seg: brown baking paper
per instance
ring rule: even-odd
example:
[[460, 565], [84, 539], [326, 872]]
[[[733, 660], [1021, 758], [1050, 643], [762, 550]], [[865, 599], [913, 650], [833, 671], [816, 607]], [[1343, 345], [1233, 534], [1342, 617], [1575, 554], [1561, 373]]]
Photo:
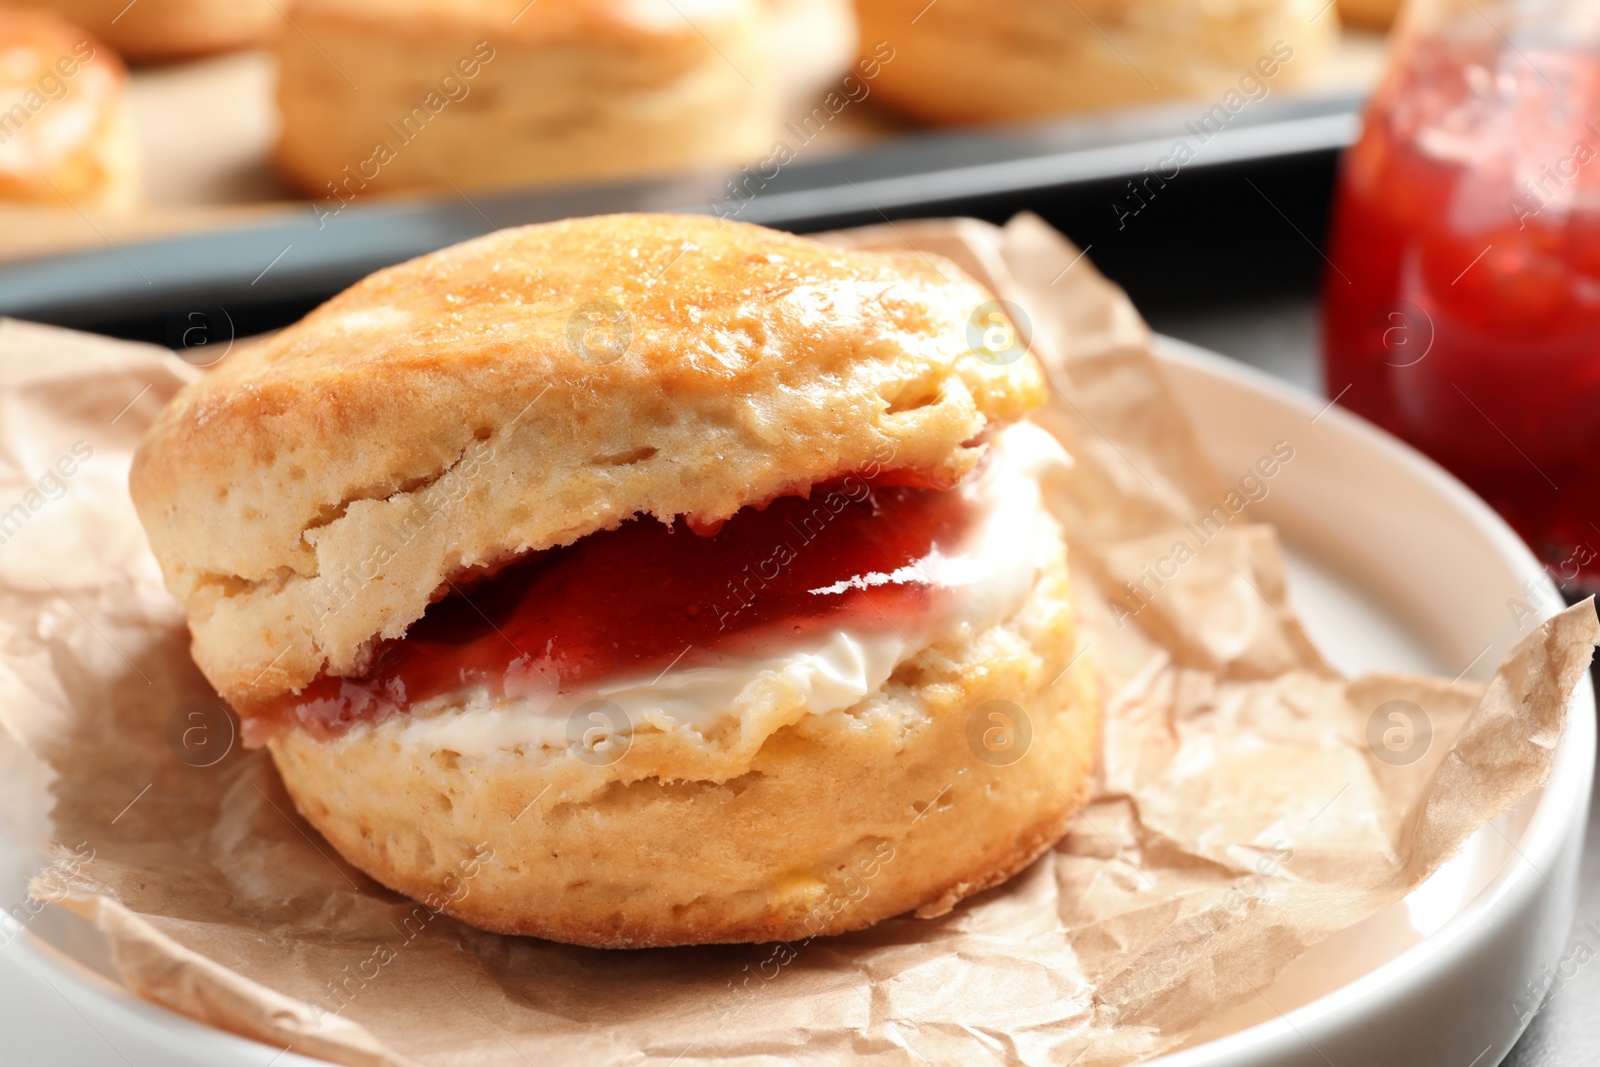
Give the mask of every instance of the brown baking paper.
[[[1567, 698], [1589, 661], [1598, 621], [1587, 603], [1548, 621], [1516, 648], [1489, 685], [1389, 675], [1344, 682], [1304, 637], [1285, 599], [1283, 561], [1273, 529], [1235, 516], [1147, 600], [1125, 586], [1227, 495], [1148, 351], [1149, 335], [1127, 300], [1039, 220], [1022, 216], [1003, 230], [967, 221], [883, 227], [833, 239], [943, 253], [1023, 308], [1054, 389], [1040, 419], [1078, 460], [1075, 475], [1051, 500], [1068, 528], [1086, 652], [1098, 665], [1106, 696], [1103, 779], [1062, 845], [1015, 878], [936, 919], [896, 918], [859, 934], [780, 945], [604, 952], [479, 932], [384, 890], [347, 865], [296, 816], [264, 754], [230, 747], [210, 689], [190, 661], [181, 614], [163, 590], [124, 489], [131, 447], [191, 370], [166, 351], [15, 323], [0, 325], [0, 534], [10, 502], [21, 501], [27, 518], [0, 548], [0, 758], [8, 832], [54, 835], [55, 860], [33, 879], [33, 892], [92, 920], [109, 940], [114, 967], [135, 993], [230, 1031], [346, 1064], [428, 1065], [770, 1062], [1120, 1064], [1176, 1047], [1204, 1021], [1262, 989], [1304, 948], [1396, 901], [1428, 877], [1472, 832], [1544, 781], [1563, 727]], [[1435, 739], [1423, 758], [1402, 767], [1378, 758], [1366, 739], [1371, 712], [1388, 699], [1412, 700], [1431, 720]]]

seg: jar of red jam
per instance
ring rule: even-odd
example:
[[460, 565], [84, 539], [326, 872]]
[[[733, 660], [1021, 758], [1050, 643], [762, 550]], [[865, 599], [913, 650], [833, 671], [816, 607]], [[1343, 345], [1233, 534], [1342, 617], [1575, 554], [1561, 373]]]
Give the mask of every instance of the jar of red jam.
[[1335, 207], [1323, 303], [1327, 395], [1418, 447], [1462, 478], [1505, 516], [1568, 589], [1600, 590], [1600, 215], [1600, 0], [1418, 0], [1402, 19], [1387, 74], [1368, 107], [1363, 135], [1344, 160]]

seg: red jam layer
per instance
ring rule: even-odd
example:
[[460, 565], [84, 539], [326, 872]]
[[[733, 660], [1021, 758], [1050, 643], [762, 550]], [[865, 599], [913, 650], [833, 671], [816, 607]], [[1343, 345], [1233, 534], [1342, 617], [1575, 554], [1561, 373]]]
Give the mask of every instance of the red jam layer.
[[979, 516], [963, 492], [883, 484], [895, 479], [892, 472], [872, 483], [856, 475], [814, 490], [809, 498], [787, 497], [740, 511], [709, 536], [642, 517], [566, 546], [536, 553], [474, 582], [457, 582], [402, 638], [382, 645], [364, 678], [321, 677], [301, 692], [247, 714], [245, 739], [257, 745], [289, 723], [320, 736], [337, 734], [356, 722], [379, 720], [436, 696], [470, 686], [483, 686], [496, 697], [569, 690], [615, 675], [653, 675], [672, 666], [712, 665], [729, 655], [758, 654], [761, 644], [827, 628], [915, 629], [942, 591], [919, 580], [819, 592], [854, 578], [893, 573], [934, 554], [953, 555], [965, 544]]

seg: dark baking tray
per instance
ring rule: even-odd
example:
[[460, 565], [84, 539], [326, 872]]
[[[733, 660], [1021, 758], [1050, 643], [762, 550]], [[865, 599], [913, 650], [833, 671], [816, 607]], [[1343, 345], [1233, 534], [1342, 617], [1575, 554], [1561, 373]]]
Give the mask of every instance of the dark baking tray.
[[[741, 202], [727, 199], [728, 172], [662, 180], [513, 194], [453, 194], [419, 199], [357, 199], [336, 216], [321, 218], [307, 205], [287, 207], [235, 228], [0, 264], [0, 314], [172, 344], [195, 312], [224, 309], [229, 328], [241, 335], [281, 326], [372, 270], [504, 226], [620, 210], [731, 211], [744, 220], [802, 232], [895, 219], [960, 214], [1001, 221], [1021, 210], [1034, 210], [1091, 251], [1091, 259], [1149, 312], [1171, 306], [1224, 304], [1244, 293], [1312, 285], [1322, 263], [1318, 252], [1337, 154], [1357, 134], [1359, 96], [1253, 102], [1228, 119], [1225, 129], [1202, 142], [1199, 120], [1210, 104], [1189, 102], [1038, 125], [897, 135], [824, 158], [800, 146], [795, 159]], [[1174, 174], [1169, 160], [1180, 138], [1194, 150], [1194, 158]]]

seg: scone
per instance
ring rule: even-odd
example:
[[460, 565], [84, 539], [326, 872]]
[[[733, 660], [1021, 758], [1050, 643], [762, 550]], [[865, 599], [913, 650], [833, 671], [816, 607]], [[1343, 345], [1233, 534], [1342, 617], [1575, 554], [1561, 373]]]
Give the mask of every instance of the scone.
[[1398, 14], [1402, 0], [1338, 0], [1338, 10], [1345, 22], [1351, 25], [1370, 30], [1385, 30], [1392, 26]]
[[114, 52], [78, 28], [40, 11], [0, 7], [0, 199], [70, 204], [79, 208], [121, 208], [137, 200], [136, 151], [125, 97], [126, 71]]
[[44, 6], [87, 28], [131, 61], [174, 60], [265, 44], [283, 19], [271, 0], [136, 0], [40, 0]]
[[187, 608], [196, 662], [242, 717], [247, 744], [267, 744], [296, 806], [349, 861], [386, 885], [486, 929], [609, 948], [791, 939], [855, 929], [908, 910], [931, 916], [1014, 873], [1056, 842], [1086, 794], [1098, 725], [1091, 671], [1078, 653], [1061, 530], [1042, 504], [1042, 487], [1070, 464], [1053, 438], [1023, 417], [1043, 399], [1043, 377], [985, 292], [951, 265], [924, 257], [845, 251], [756, 227], [695, 217], [619, 215], [506, 230], [375, 274], [187, 388], [159, 418], [133, 461], [131, 491], [170, 589]]
[[857, 0], [862, 42], [889, 41], [895, 57], [883, 65], [874, 88], [883, 104], [923, 120], [942, 124], [1030, 119], [1169, 98], [1219, 98], [1232, 91], [1242, 102], [1255, 97], [1259, 84], [1274, 89], [1301, 79], [1320, 63], [1338, 37], [1338, 20], [1323, 0], [1013, 0], [1003, 3], [975, 0]]
[[403, 190], [445, 191], [560, 183], [702, 169], [759, 158], [769, 152], [779, 125], [778, 87], [764, 37], [766, 0], [489, 0], [297, 0], [291, 12], [293, 28], [279, 34], [281, 132], [276, 153], [278, 168], [325, 212], [377, 192]]

